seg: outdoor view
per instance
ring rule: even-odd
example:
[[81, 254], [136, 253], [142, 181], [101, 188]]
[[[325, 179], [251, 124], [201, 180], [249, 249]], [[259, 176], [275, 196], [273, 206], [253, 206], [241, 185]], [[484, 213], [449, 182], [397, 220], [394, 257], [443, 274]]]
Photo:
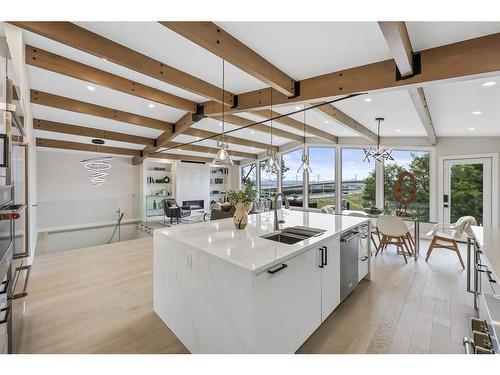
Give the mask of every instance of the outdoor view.
[[342, 148], [342, 210], [363, 210], [363, 208], [368, 208], [375, 205], [375, 179], [370, 177], [375, 177], [375, 163], [362, 162], [364, 157], [364, 153], [362, 149], [356, 149]]
[[277, 173], [270, 173], [266, 172], [265, 167], [265, 160], [260, 163], [260, 194], [259, 192], [261, 198], [271, 196], [271, 193], [277, 192], [278, 182], [277, 177]]
[[256, 171], [255, 164], [251, 164], [241, 168], [241, 185], [244, 186], [251, 184], [254, 189], [257, 189], [256, 182]]
[[303, 207], [303, 173], [302, 168], [299, 172], [298, 169], [302, 162], [303, 147], [301, 148], [282, 155], [282, 192], [287, 196], [290, 206]]
[[[418, 221], [429, 221], [429, 153], [420, 151], [395, 150], [392, 154], [394, 161], [386, 161], [384, 164], [384, 211], [390, 214], [394, 214], [395, 209], [399, 208], [399, 203], [395, 199], [393, 189], [394, 185], [398, 178], [399, 174], [405, 170], [413, 174], [416, 180], [418, 192], [415, 201], [410, 205], [409, 210]], [[372, 189], [375, 191], [375, 178], [374, 174], [367, 179], [367, 188], [365, 189], [367, 193]], [[373, 188], [368, 187], [373, 180]]]
[[465, 165], [453, 165], [451, 168], [451, 182], [450, 223], [456, 222], [461, 216], [473, 216], [476, 220], [478, 224], [483, 224], [483, 164], [469, 164]]
[[[394, 150], [392, 154], [394, 161], [386, 161], [384, 167], [384, 212], [393, 214], [400, 204], [395, 201], [393, 187], [400, 173], [405, 170], [413, 174], [417, 180], [418, 190], [416, 199], [408, 209], [417, 218], [421, 221], [429, 221], [429, 153], [421, 151]], [[342, 210], [362, 210], [376, 205], [375, 163], [362, 162], [364, 155], [363, 149], [353, 148], [342, 148]], [[309, 159], [312, 172], [309, 177], [309, 208], [320, 208], [326, 205], [335, 206], [335, 149], [330, 147], [309, 147]], [[303, 171], [297, 172], [300, 166], [303, 149], [301, 148], [282, 155], [282, 189], [293, 206], [303, 207]], [[260, 197], [266, 197], [277, 190], [277, 175], [265, 173], [263, 161], [261, 164]], [[256, 184], [256, 176], [254, 164], [242, 168], [242, 182], [246, 181]], [[473, 197], [469, 197], [452, 195], [452, 200], [458, 201], [467, 200], [471, 207], [479, 207], [475, 202], [480, 198], [474, 189], [472, 193]], [[465, 166], [464, 171], [455, 171], [457, 176], [461, 173], [467, 173], [472, 176], [471, 182], [466, 184], [473, 184], [475, 174], [468, 169], [474, 169], [474, 166]], [[455, 211], [454, 216], [461, 216], [461, 212]], [[476, 216], [482, 218], [482, 212], [477, 212]], [[457, 181], [456, 186], [461, 186]]]

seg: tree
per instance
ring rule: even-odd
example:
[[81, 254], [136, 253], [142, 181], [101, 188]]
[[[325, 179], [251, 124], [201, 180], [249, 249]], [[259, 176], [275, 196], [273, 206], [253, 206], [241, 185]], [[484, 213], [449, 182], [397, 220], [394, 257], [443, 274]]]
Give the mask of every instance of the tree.
[[[411, 152], [412, 159], [409, 164], [409, 172], [413, 174], [416, 180], [418, 190], [416, 200], [410, 206], [410, 210], [414, 211], [416, 217], [421, 221], [429, 221], [429, 153], [418, 156]], [[399, 176], [405, 169], [396, 163], [388, 163], [384, 165], [384, 190], [385, 204], [384, 211], [392, 214], [394, 210], [399, 207], [399, 203], [395, 201], [393, 187]], [[373, 205], [375, 200], [376, 184], [375, 171], [372, 171], [366, 179], [362, 194], [362, 200], [365, 207], [369, 206], [371, 201]]]
[[481, 225], [483, 222], [483, 169], [481, 164], [470, 164], [466, 165], [454, 165], [451, 169], [451, 195], [450, 203], [451, 209], [450, 222], [456, 222], [462, 216], [473, 216]]

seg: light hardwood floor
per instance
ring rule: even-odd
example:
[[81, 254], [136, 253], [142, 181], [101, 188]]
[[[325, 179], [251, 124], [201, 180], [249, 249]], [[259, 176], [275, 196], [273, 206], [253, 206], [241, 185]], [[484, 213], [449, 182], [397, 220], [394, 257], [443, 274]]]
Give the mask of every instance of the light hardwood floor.
[[[152, 237], [125, 242], [38, 256], [34, 262], [19, 346], [19, 353], [187, 353], [186, 348], [152, 311]], [[467, 333], [468, 317], [474, 315], [471, 296], [465, 292], [465, 275], [454, 253], [445, 250], [435, 251], [427, 264], [422, 256], [416, 263], [411, 259], [406, 265], [401, 256], [395, 254], [395, 249], [390, 248], [375, 259], [375, 282], [363, 281], [353, 293], [299, 349], [298, 353], [463, 353], [461, 340]]]

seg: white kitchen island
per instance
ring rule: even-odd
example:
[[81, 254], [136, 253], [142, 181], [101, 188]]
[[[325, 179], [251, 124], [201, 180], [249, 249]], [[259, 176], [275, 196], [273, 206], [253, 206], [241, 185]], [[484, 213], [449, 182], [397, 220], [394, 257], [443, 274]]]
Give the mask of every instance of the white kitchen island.
[[[326, 230], [322, 235], [290, 245], [259, 237], [273, 232], [274, 221], [272, 212], [250, 215], [247, 227], [243, 230], [235, 229], [232, 219], [228, 219], [162, 229], [154, 231], [154, 311], [192, 353], [294, 353], [331, 313], [340, 302], [340, 234], [368, 223], [366, 218], [286, 210], [282, 210], [285, 223], [279, 227], [304, 226]], [[370, 257], [360, 260], [359, 278], [370, 278]], [[326, 252], [327, 260], [323, 258]]]

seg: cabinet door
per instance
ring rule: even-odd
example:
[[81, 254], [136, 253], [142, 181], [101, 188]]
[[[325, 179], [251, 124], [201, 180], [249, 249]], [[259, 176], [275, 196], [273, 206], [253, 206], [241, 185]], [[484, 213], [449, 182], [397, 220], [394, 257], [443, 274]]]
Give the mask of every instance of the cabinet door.
[[297, 333], [296, 349], [318, 328], [321, 323], [321, 276], [322, 272], [320, 256], [318, 248], [314, 248], [303, 253], [294, 258], [295, 262], [295, 269], [294, 288], [296, 295], [296, 306], [294, 313], [296, 317], [294, 327]]
[[326, 264], [322, 269], [322, 320], [323, 322], [340, 303], [340, 238], [337, 237], [323, 244], [326, 246]]
[[[255, 314], [255, 340], [253, 350], [254, 353], [292, 353], [297, 349], [294, 347], [296, 340], [296, 316], [295, 312], [296, 304], [296, 293], [294, 290], [294, 259], [290, 259], [255, 276], [254, 290]], [[286, 264], [286, 268], [278, 269]], [[279, 270], [272, 274], [267, 271], [273, 272]]]

